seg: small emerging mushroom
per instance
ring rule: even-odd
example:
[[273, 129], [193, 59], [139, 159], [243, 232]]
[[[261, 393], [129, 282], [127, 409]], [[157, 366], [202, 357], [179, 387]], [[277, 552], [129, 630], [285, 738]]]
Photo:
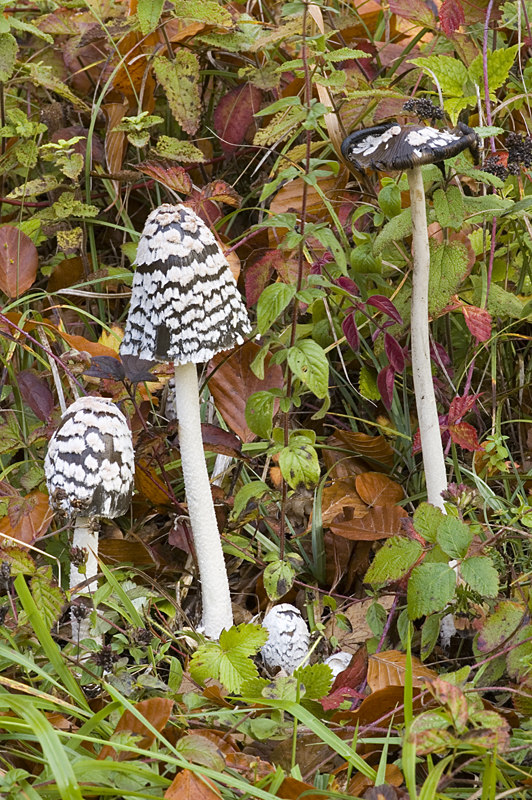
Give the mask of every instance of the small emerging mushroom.
[[447, 477], [431, 368], [428, 316], [428, 298], [430, 259], [425, 197], [421, 166], [434, 163], [441, 168], [442, 162], [469, 148], [476, 159], [480, 142], [474, 130], [460, 122], [454, 131], [437, 129], [427, 126], [405, 126], [389, 123], [352, 133], [344, 141], [341, 148], [343, 157], [359, 170], [368, 168], [384, 172], [406, 170], [410, 189], [412, 224], [413, 268], [411, 310], [411, 344], [413, 377], [427, 491], [428, 502], [444, 510], [444, 504], [441, 494], [447, 487]]
[[203, 450], [196, 364], [209, 361], [215, 354], [243, 343], [244, 337], [251, 329], [248, 316], [227, 261], [213, 233], [192, 209], [182, 204], [174, 206], [165, 203], [148, 216], [138, 247], [130, 310], [120, 351], [122, 355], [135, 355], [144, 359], [174, 362], [176, 412], [179, 425], [179, 444], [188, 508], [200, 574], [203, 606], [203, 630], [209, 638], [218, 638], [222, 630], [232, 627], [233, 619], [229, 586]]
[[264, 664], [270, 670], [276, 667], [282, 668], [290, 676], [302, 663], [308, 653], [310, 637], [308, 627], [299, 610], [290, 604], [284, 603], [274, 607], [266, 615], [262, 624], [268, 631], [269, 635], [268, 639], [261, 649], [261, 653]]
[[354, 655], [345, 651], [340, 651], [329, 656], [324, 660], [324, 664], [330, 667], [334, 679], [342, 672], [348, 668]]
[[[126, 513], [130, 505], [134, 471], [134, 457], [131, 432], [125, 417], [111, 400], [91, 396], [78, 398], [63, 414], [61, 424], [50, 440], [44, 466], [51, 507], [75, 520], [73, 548], [79, 548], [87, 552], [84, 574], [71, 564], [70, 581], [71, 592], [79, 584], [97, 575], [98, 533], [97, 521], [102, 518], [114, 518]], [[72, 614], [72, 635], [75, 641], [88, 637], [90, 628], [89, 619], [79, 620]]]

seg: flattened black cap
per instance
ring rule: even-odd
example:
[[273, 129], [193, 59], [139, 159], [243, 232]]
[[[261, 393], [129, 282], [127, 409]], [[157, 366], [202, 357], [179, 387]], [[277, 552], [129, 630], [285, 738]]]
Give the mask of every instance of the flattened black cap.
[[384, 172], [411, 169], [427, 164], [438, 163], [455, 156], [464, 150], [469, 148], [476, 161], [478, 156], [479, 138], [473, 129], [460, 122], [455, 130], [440, 130], [427, 126], [401, 126], [395, 123], [388, 123], [354, 132], [349, 135], [341, 145], [342, 156], [359, 170], [370, 169]]

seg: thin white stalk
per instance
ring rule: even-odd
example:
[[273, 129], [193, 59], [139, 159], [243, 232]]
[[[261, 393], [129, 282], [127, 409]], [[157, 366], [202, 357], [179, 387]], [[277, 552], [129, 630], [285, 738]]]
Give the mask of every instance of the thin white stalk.
[[447, 477], [431, 368], [428, 314], [428, 302], [430, 263], [430, 256], [427, 225], [425, 196], [421, 168], [406, 171], [410, 190], [412, 220], [413, 270], [411, 312], [411, 345], [414, 386], [427, 491], [428, 502], [445, 511], [441, 492], [447, 489]]
[[179, 425], [179, 442], [188, 508], [198, 563], [202, 592], [203, 614], [203, 629], [207, 637], [217, 640], [224, 628], [229, 629], [233, 624], [233, 619], [229, 586], [220, 537], [213, 504], [210, 484], [204, 454], [200, 420], [199, 393], [196, 365], [192, 363], [175, 366], [175, 392], [176, 412]]
[[[75, 565], [71, 563], [70, 578], [70, 587], [71, 593], [80, 584], [98, 573], [97, 555], [98, 551], [98, 529], [93, 527], [87, 517], [77, 517], [73, 537], [72, 546], [83, 549], [87, 552], [87, 560], [85, 564], [85, 573], [81, 573]], [[102, 636], [90, 636], [90, 616], [78, 621], [72, 613], [71, 619], [72, 629], [72, 638], [76, 643], [85, 638], [93, 638], [99, 644], [103, 643]]]

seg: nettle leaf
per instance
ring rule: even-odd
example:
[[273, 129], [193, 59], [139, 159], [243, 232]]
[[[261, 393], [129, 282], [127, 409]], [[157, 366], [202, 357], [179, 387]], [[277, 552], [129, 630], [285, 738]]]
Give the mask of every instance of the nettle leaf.
[[18, 48], [17, 42], [14, 36], [9, 33], [0, 33], [0, 82], [4, 83], [9, 80], [14, 70]]
[[214, 0], [177, 0], [174, 3], [173, 11], [176, 16], [180, 18], [193, 21], [210, 23], [222, 27], [230, 28], [234, 24], [231, 15], [227, 9], [222, 7]]
[[142, 34], [145, 35], [155, 30], [162, 12], [164, 0], [138, 0], [137, 12]]
[[258, 672], [256, 666], [250, 659], [266, 641], [269, 635], [267, 630], [258, 625], [244, 623], [221, 633], [219, 642], [209, 642], [199, 647], [192, 657], [190, 663], [190, 672], [194, 680], [204, 683], [207, 678], [213, 678], [220, 681], [230, 692], [238, 692], [241, 688], [243, 683], [258, 677]]
[[443, 551], [451, 558], [464, 558], [473, 538], [473, 535], [469, 527], [462, 521], [454, 517], [447, 515], [443, 519], [438, 528], [436, 540]]
[[263, 335], [286, 308], [296, 293], [296, 287], [281, 282], [277, 282], [267, 287], [262, 293], [257, 304], [257, 324], [259, 334]]
[[412, 59], [409, 62], [419, 67], [427, 73], [431, 79], [433, 77], [428, 70], [434, 73], [439, 83], [444, 94], [459, 97], [463, 95], [463, 88], [468, 78], [468, 74], [466, 68], [462, 62], [452, 57], [446, 56], [429, 56], [424, 58]]
[[332, 673], [330, 667], [322, 663], [317, 663], [312, 665], [308, 665], [298, 668], [294, 673], [293, 677], [304, 685], [305, 689], [305, 699], [311, 699], [318, 700], [327, 695], [332, 685]]
[[305, 339], [295, 344], [288, 352], [288, 364], [293, 373], [319, 398], [325, 398], [328, 393], [329, 364], [323, 348], [316, 341], [309, 339]]
[[64, 592], [52, 581], [52, 567], [40, 568], [31, 580], [31, 592], [36, 605], [40, 613], [44, 619], [48, 629], [59, 619], [65, 599]]
[[452, 186], [445, 192], [439, 188], [434, 194], [434, 209], [438, 223], [443, 227], [450, 227], [456, 230], [460, 230], [464, 221], [464, 208], [463, 197], [458, 187]]
[[293, 436], [290, 440], [289, 445], [282, 450], [279, 456], [279, 465], [283, 476], [292, 489], [297, 489], [302, 485], [308, 488], [317, 483], [320, 477], [320, 467], [318, 457], [315, 449], [308, 443], [308, 439], [304, 437]]
[[410, 619], [416, 619], [443, 610], [449, 602], [453, 599], [456, 585], [456, 573], [448, 563], [431, 562], [433, 563], [424, 563], [414, 568], [408, 582], [407, 596], [408, 612]]
[[469, 259], [468, 251], [463, 243], [458, 241], [448, 242], [437, 242], [430, 238], [430, 267], [429, 290], [429, 314], [433, 317], [438, 315], [450, 301], [452, 297], [457, 291], [468, 269]]
[[196, 133], [199, 126], [201, 107], [199, 89], [199, 62], [195, 54], [183, 48], [179, 48], [175, 53], [173, 62], [162, 55], [156, 55], [153, 62], [154, 71], [165, 92], [172, 114], [186, 132], [192, 135]]
[[365, 583], [378, 584], [383, 584], [397, 581], [406, 575], [422, 554], [423, 548], [419, 542], [402, 536], [395, 536], [385, 541], [377, 553], [364, 579]]
[[250, 396], [246, 404], [245, 415], [246, 423], [252, 432], [258, 436], [265, 439], [270, 439], [273, 425], [273, 416], [275, 397], [270, 391], [259, 391]]
[[[487, 300], [487, 304], [488, 310], [492, 316], [499, 317], [503, 320], [510, 318], [519, 319], [522, 317], [523, 305], [523, 301], [513, 293], [507, 291], [497, 284], [492, 282], [490, 288]], [[480, 276], [471, 276], [470, 280], [474, 288], [472, 295], [472, 301], [476, 306], [481, 306], [483, 293], [482, 280]]]
[[412, 232], [411, 208], [408, 208], [390, 220], [378, 235], [373, 244], [373, 252], [376, 256], [383, 251], [385, 247], [394, 241], [398, 241], [404, 237], [409, 236]]
[[[493, 92], [502, 86], [508, 78], [510, 70], [515, 59], [519, 46], [515, 45], [511, 47], [498, 49], [494, 51], [488, 51], [487, 56], [488, 86], [489, 84], [490, 97], [494, 97]], [[483, 54], [479, 54], [470, 65], [469, 70], [469, 75], [473, 82], [483, 86]]]
[[263, 579], [264, 587], [270, 599], [274, 601], [279, 599], [289, 592], [292, 587], [295, 578], [296, 572], [293, 565], [287, 560], [276, 560], [267, 565], [263, 574]]
[[428, 542], [436, 543], [438, 529], [445, 516], [440, 509], [425, 502], [420, 504], [414, 513], [413, 520], [413, 525], [416, 532]]
[[[475, 197], [468, 197], [464, 196], [463, 199], [467, 215], [467, 222], [473, 224], [480, 224], [486, 219], [491, 219], [502, 215], [507, 212], [510, 212], [516, 204], [513, 201], [502, 198], [494, 194]], [[476, 178], [476, 172], [472, 170]]]
[[499, 590], [499, 580], [498, 573], [493, 564], [491, 558], [484, 556], [465, 558], [461, 565], [461, 574], [463, 578], [470, 587], [484, 597], [496, 597]]

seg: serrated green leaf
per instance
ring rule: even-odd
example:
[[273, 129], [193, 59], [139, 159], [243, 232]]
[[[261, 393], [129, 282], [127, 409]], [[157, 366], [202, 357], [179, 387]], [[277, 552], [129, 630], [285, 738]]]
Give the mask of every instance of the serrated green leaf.
[[473, 538], [473, 535], [470, 529], [465, 523], [453, 516], [447, 515], [443, 519], [439, 525], [436, 538], [437, 542], [443, 551], [452, 559], [464, 558]]
[[250, 659], [268, 639], [268, 631], [260, 626], [244, 623], [236, 627], [234, 626], [228, 631], [224, 630], [220, 636], [220, 643], [212, 642], [201, 645], [193, 655], [190, 664], [190, 672], [194, 679], [202, 683], [210, 677], [220, 680], [229, 691], [238, 692], [245, 681], [250, 681], [258, 676], [257, 668]]
[[282, 450], [279, 456], [279, 465], [283, 476], [292, 489], [299, 489], [302, 485], [308, 488], [319, 482], [320, 474], [320, 467], [318, 458], [315, 448], [307, 444], [305, 440], [300, 440], [296, 437], [290, 440], [289, 445]]
[[489, 219], [513, 213], [516, 205], [513, 201], [502, 198], [494, 194], [475, 197], [463, 197], [467, 218], [467, 222], [471, 224], [481, 223], [485, 219]]
[[[281, 700], [291, 702], [296, 701], [298, 693], [298, 681], [292, 676], [277, 676], [273, 682], [270, 682], [268, 686], [264, 688], [262, 693], [263, 697], [273, 700]], [[300, 697], [305, 694], [304, 689], [300, 693]]]
[[257, 305], [257, 324], [259, 334], [263, 335], [286, 308], [294, 296], [296, 291], [296, 287], [281, 282], [277, 282], [265, 288], [259, 298]]
[[0, 33], [0, 82], [4, 83], [9, 80], [14, 70], [18, 48], [17, 40], [9, 33]]
[[[510, 292], [508, 292], [497, 284], [492, 282], [487, 300], [487, 306], [488, 310], [493, 316], [500, 317], [504, 320], [509, 318], [520, 319], [522, 315], [524, 301]], [[478, 276], [470, 276], [470, 280], [474, 287], [472, 295], [472, 301], [474, 305], [480, 306], [482, 302], [482, 279]]]
[[243, 694], [248, 697], [254, 698], [258, 698], [263, 697], [263, 690], [270, 684], [270, 680], [265, 679], [261, 678], [256, 678], [250, 680], [243, 683], [241, 689]]
[[0, 454], [6, 454], [25, 446], [25, 443], [22, 436], [16, 413], [13, 410], [9, 409], [2, 412], [3, 421], [0, 424]]
[[404, 237], [409, 236], [412, 232], [411, 208], [408, 208], [390, 220], [384, 227], [375, 240], [373, 246], [373, 251], [376, 256], [389, 244], [394, 241], [398, 241]]
[[31, 34], [32, 36], [36, 36], [46, 41], [51, 44], [53, 44], [54, 40], [52, 36], [42, 31], [34, 25], [16, 17], [10, 15], [8, 22], [12, 29]]
[[160, 18], [164, 4], [164, 0], [138, 0], [137, 12], [142, 34], [145, 35], [155, 30]]
[[188, 163], [201, 163], [205, 161], [205, 157], [201, 150], [188, 141], [184, 140], [179, 140], [162, 134], [158, 139], [155, 149], [155, 153], [162, 158]]
[[434, 209], [438, 223], [443, 227], [450, 227], [456, 230], [460, 230], [464, 221], [464, 209], [463, 196], [458, 187], [452, 186], [445, 192], [439, 188], [434, 194]]
[[265, 569], [263, 575], [263, 579], [264, 587], [269, 598], [274, 601], [279, 599], [289, 592], [292, 587], [295, 578], [296, 572], [292, 564], [286, 560], [277, 560], [268, 564]]
[[[34, 561], [28, 552], [19, 547], [13, 546], [2, 546], [2, 560], [10, 565], [12, 575], [16, 575], [21, 573], [27, 575], [33, 575], [37, 569]], [[6, 507], [0, 510], [0, 517], [7, 515], [7, 500]]]
[[60, 181], [54, 174], [46, 174], [43, 177], [28, 181], [12, 190], [7, 196], [8, 199], [16, 199], [20, 197], [30, 197], [53, 190], [59, 185]]
[[[504, 47], [487, 53], [487, 63], [488, 81], [490, 96], [493, 100], [495, 90], [501, 87], [507, 79], [511, 68], [516, 56], [519, 46], [515, 45], [508, 48]], [[480, 85], [483, 85], [484, 56], [481, 52], [469, 66], [469, 75], [472, 81]]]
[[231, 15], [227, 9], [221, 6], [214, 0], [175, 0], [173, 7], [173, 11], [176, 16], [183, 19], [214, 24], [218, 26], [229, 28], [234, 24]]
[[438, 242], [432, 238], [429, 240], [430, 250], [429, 304], [429, 314], [433, 317], [437, 316], [444, 309], [458, 289], [467, 271], [469, 259], [468, 251], [463, 243], [459, 241], [448, 241]]
[[428, 56], [428, 57], [413, 59], [409, 61], [422, 69], [432, 78], [431, 71], [436, 77], [441, 87], [443, 94], [459, 97], [463, 94], [463, 88], [468, 78], [468, 74], [465, 66], [460, 60], [453, 57], [445, 56]]
[[372, 400], [380, 400], [381, 397], [378, 389], [376, 380], [377, 376], [376, 372], [367, 368], [364, 364], [361, 368], [359, 375], [359, 390], [361, 395], [367, 399]]
[[332, 684], [332, 673], [330, 667], [322, 663], [317, 663], [312, 665], [308, 665], [298, 668], [294, 673], [293, 677], [304, 685], [305, 689], [305, 699], [311, 699], [318, 700], [327, 695]]
[[82, 100], [73, 93], [68, 86], [56, 77], [53, 73], [53, 68], [39, 63], [31, 62], [26, 62], [24, 69], [29, 71], [29, 75], [30, 81], [57, 94], [72, 103], [77, 110], [84, 111], [90, 115], [92, 109]]
[[394, 536], [384, 542], [383, 546], [378, 551], [364, 579], [365, 583], [382, 584], [398, 580], [408, 573], [420, 556], [423, 549], [420, 543], [402, 536]]
[[438, 529], [440, 524], [444, 518], [443, 512], [438, 508], [428, 503], [422, 502], [418, 507], [414, 513], [413, 520], [413, 525], [416, 532], [428, 542], [435, 543]]
[[273, 425], [273, 416], [275, 397], [268, 391], [259, 391], [250, 396], [246, 404], [245, 413], [246, 423], [252, 432], [264, 439], [270, 439]]
[[499, 590], [499, 582], [498, 573], [493, 564], [491, 558], [484, 556], [465, 558], [461, 565], [461, 574], [463, 578], [470, 587], [484, 597], [496, 597]]
[[328, 392], [329, 365], [324, 350], [318, 343], [311, 339], [305, 339], [296, 343], [288, 352], [288, 364], [294, 375], [298, 378], [319, 398], [325, 398]]
[[192, 135], [196, 133], [199, 126], [201, 107], [199, 89], [200, 76], [199, 71], [199, 64], [197, 56], [184, 48], [179, 48], [175, 53], [173, 62], [162, 55], [156, 55], [153, 62], [154, 71], [165, 92], [172, 114], [186, 132]]
[[408, 612], [411, 620], [443, 610], [449, 602], [453, 599], [456, 585], [456, 573], [448, 564], [440, 563], [423, 563], [413, 569], [408, 582], [407, 596]]

